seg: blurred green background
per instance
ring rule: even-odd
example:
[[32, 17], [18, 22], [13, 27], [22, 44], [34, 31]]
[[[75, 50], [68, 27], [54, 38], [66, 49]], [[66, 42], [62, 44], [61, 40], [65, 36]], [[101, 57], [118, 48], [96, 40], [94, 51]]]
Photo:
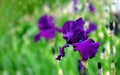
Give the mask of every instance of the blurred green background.
[[[88, 60], [88, 62], [87, 71], [88, 75], [97, 75], [98, 68], [97, 67], [97, 62], [101, 62], [104, 75], [112, 75], [113, 68], [111, 68], [111, 62], [114, 61], [115, 63], [115, 67], [116, 75], [120, 75], [120, 63], [119, 65], [120, 59], [120, 35], [116, 36], [113, 33], [113, 32], [106, 29], [106, 24], [109, 24], [109, 20], [113, 19], [111, 12], [112, 14], [111, 8], [112, 4], [111, 1], [103, 0], [90, 0], [90, 2], [94, 5], [98, 12], [94, 14], [89, 11], [86, 2], [88, 1], [84, 0], [79, 0], [79, 2], [78, 6], [79, 10], [76, 12], [73, 11], [73, 1], [71, 0], [0, 0], [0, 75], [78, 75], [78, 60], [80, 56], [79, 52], [74, 52], [74, 51], [71, 45], [70, 47], [65, 49], [66, 56], [60, 61], [55, 60], [59, 52], [59, 48], [63, 46], [65, 44], [65, 40], [62, 38], [62, 34], [58, 33], [56, 33], [56, 37], [50, 41], [46, 41], [43, 37], [39, 42], [35, 43], [33, 39], [35, 34], [39, 32], [39, 30], [37, 27], [37, 22], [39, 17], [45, 14], [48, 14], [54, 16], [56, 26], [60, 27], [68, 20], [74, 20], [80, 17], [82, 17], [85, 21], [88, 19], [93, 22], [97, 24], [97, 30], [91, 34], [90, 33], [90, 38], [92, 38], [96, 41], [102, 42], [102, 44], [98, 51], [95, 58], [91, 59]], [[105, 52], [103, 57], [102, 59], [101, 53], [103, 48], [105, 48]], [[107, 5], [109, 8], [108, 12], [107, 10], [106, 12], [104, 7]], [[86, 26], [87, 26], [87, 22], [86, 22]], [[53, 55], [53, 51], [55, 52]]]

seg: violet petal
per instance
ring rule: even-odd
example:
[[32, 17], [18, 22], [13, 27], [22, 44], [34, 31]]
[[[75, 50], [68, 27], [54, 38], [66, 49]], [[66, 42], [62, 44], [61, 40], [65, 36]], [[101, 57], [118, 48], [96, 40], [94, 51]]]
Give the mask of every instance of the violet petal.
[[88, 7], [90, 11], [90, 12], [95, 13], [96, 11], [95, 7], [90, 3], [89, 2]]
[[98, 49], [101, 44], [100, 42], [96, 42], [96, 43], [91, 39], [87, 39], [89, 40], [86, 40], [80, 43], [75, 43], [73, 46], [75, 51], [79, 51], [82, 57], [82, 60], [86, 61], [88, 58], [93, 58], [96, 54], [98, 50]]
[[39, 41], [41, 36], [40, 33], [36, 34], [34, 37], [34, 41], [37, 42]]
[[65, 56], [64, 48], [69, 47], [69, 44], [66, 43], [63, 47], [59, 49], [60, 52], [57, 58], [56, 59], [56, 60], [60, 60], [62, 59], [60, 58]]
[[87, 30], [85, 31], [88, 33], [95, 31], [97, 27], [96, 24], [95, 24], [91, 22], [89, 22], [89, 26]]

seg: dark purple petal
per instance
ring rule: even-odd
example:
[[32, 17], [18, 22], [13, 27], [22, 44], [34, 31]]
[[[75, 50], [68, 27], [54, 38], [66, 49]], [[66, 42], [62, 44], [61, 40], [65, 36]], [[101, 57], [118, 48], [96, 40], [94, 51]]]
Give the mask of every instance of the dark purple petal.
[[90, 3], [89, 2], [88, 7], [90, 11], [90, 12], [95, 13], [96, 11], [95, 7]]
[[77, 42], [86, 40], [88, 37], [88, 35], [85, 31], [81, 30], [76, 30], [76, 32], [75, 30], [72, 38], [72, 42], [74, 43], [78, 43]]
[[78, 30], [76, 29], [84, 30], [84, 24], [85, 24], [83, 19], [82, 18], [78, 18], [75, 22], [73, 26], [72, 24], [72, 29], [73, 31]]
[[60, 58], [65, 56], [64, 48], [69, 47], [69, 44], [65, 44], [62, 48], [59, 49], [60, 52], [57, 58], [56, 59], [56, 60], [60, 60], [62, 59]]
[[89, 22], [89, 26], [86, 32], [89, 33], [96, 30], [97, 27], [96, 24], [95, 24], [91, 22]]
[[57, 27], [54, 27], [54, 29], [58, 32], [62, 32], [62, 29]]
[[86, 40], [80, 43], [77, 43], [73, 44], [74, 49], [75, 51], [79, 51], [82, 57], [82, 60], [86, 61], [88, 58], [93, 58], [96, 54], [98, 50], [98, 49], [101, 44], [100, 42], [96, 42], [96, 43], [91, 39], [87, 39], [89, 40]]
[[66, 34], [68, 32], [72, 32], [79, 29], [82, 30], [84, 30], [83, 26], [84, 28], [84, 20], [81, 19], [83, 18], [79, 18], [75, 21], [68, 21], [64, 24], [62, 28], [63, 28], [63, 34]]
[[47, 30], [42, 30], [41, 33], [41, 37], [43, 37], [47, 40], [49, 40], [55, 37], [55, 30], [54, 29], [51, 29]]
[[44, 15], [40, 17], [38, 21], [38, 27], [40, 31], [39, 35], [40, 33], [40, 36], [38, 35], [35, 36], [34, 40], [37, 41], [41, 38], [39, 37], [43, 37], [47, 40], [49, 40], [55, 37], [55, 31], [62, 32], [62, 29], [59, 28], [55, 26], [54, 22], [54, 18], [52, 16], [46, 15]]
[[73, 24], [74, 26], [74, 21], [67, 21], [63, 26], [62, 30], [63, 28], [63, 37], [66, 41], [68, 44], [68, 40], [69, 41], [73, 42], [72, 41], [71, 39], [73, 35], [72, 26]]
[[38, 21], [38, 27], [40, 30], [44, 30], [49, 29], [54, 27], [54, 18], [52, 16], [44, 15], [40, 17]]
[[85, 24], [83, 19], [81, 18], [79, 18], [75, 21], [83, 27], [84, 23]]
[[37, 33], [34, 37], [34, 41], [36, 42], [39, 41], [41, 36], [39, 32], [38, 35]]
[[67, 21], [63, 26], [63, 37], [66, 41], [66, 42], [70, 44], [78, 42], [81, 40], [83, 41], [83, 40], [87, 39], [88, 35], [85, 31], [83, 27], [84, 27], [84, 20], [81, 19], [83, 18], [79, 18], [75, 21]]
[[68, 21], [66, 22], [65, 22], [62, 28], [63, 30], [63, 34], [67, 34], [67, 33], [72, 31], [71, 27], [72, 29], [72, 25], [74, 25], [74, 21]]

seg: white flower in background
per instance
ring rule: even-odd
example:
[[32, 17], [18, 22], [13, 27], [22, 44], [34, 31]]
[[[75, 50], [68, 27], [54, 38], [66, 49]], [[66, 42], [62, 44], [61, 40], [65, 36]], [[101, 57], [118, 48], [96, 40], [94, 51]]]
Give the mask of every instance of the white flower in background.
[[114, 13], [119, 12], [120, 12], [120, 0], [112, 0], [112, 10]]

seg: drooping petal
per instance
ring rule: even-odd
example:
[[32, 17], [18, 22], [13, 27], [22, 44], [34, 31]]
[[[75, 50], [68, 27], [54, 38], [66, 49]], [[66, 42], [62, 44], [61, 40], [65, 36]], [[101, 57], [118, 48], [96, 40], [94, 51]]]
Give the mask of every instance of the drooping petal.
[[89, 26], [87, 30], [85, 31], [88, 33], [95, 31], [97, 27], [96, 24], [95, 24], [91, 22], [89, 22]]
[[101, 44], [100, 42], [95, 42], [97, 43], [93, 43], [91, 46], [92, 48], [88, 51], [90, 51], [89, 54], [90, 59], [91, 58], [95, 57], [96, 53], [97, 53], [98, 49]]
[[55, 37], [55, 30], [54, 29], [51, 29], [47, 30], [42, 30], [41, 33], [41, 37], [43, 37], [47, 40], [49, 40]]
[[98, 49], [101, 44], [100, 42], [96, 42], [96, 43], [91, 39], [87, 39], [89, 40], [86, 40], [82, 42], [73, 44], [74, 49], [75, 51], [79, 51], [82, 57], [82, 60], [86, 61], [88, 58], [93, 58], [96, 54], [98, 50]]
[[61, 57], [64, 57], [65, 55], [64, 49], [67, 47], [69, 47], [69, 44], [66, 43], [63, 47], [59, 49], [59, 53], [60, 52], [57, 58], [55, 59], [57, 60], [61, 60]]
[[88, 35], [85, 31], [81, 30], [76, 30], [76, 32], [75, 30], [72, 38], [72, 42], [74, 43], [78, 43], [77, 42], [86, 40], [88, 37]]

